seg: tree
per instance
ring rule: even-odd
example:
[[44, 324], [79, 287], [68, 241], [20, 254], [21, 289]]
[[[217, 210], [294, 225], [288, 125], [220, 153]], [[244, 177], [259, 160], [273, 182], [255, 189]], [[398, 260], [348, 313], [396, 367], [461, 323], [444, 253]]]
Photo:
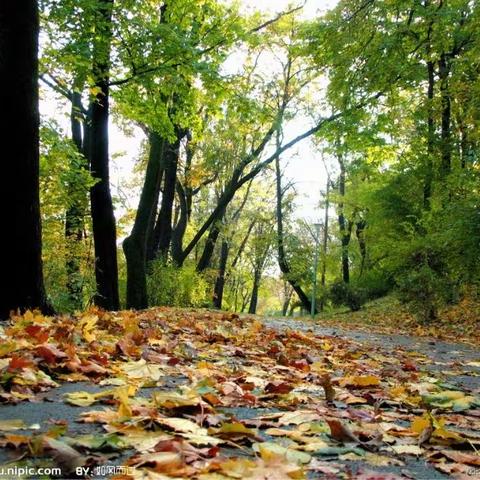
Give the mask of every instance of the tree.
[[4, 121], [2, 131], [2, 145], [11, 158], [4, 164], [1, 206], [4, 229], [2, 252], [2, 272], [6, 281], [2, 292], [0, 304], [0, 318], [5, 319], [12, 310], [39, 308], [46, 313], [52, 312], [46, 298], [43, 280], [41, 252], [42, 247], [39, 196], [39, 121], [38, 98], [38, 44], [39, 22], [37, 1], [16, 2], [8, 0], [0, 4], [0, 73], [4, 83], [1, 93], [2, 114]]
[[108, 129], [110, 88], [109, 84], [110, 74], [110, 61], [112, 30], [112, 18], [113, 0], [98, 0], [98, 7], [95, 24], [95, 38], [93, 44], [93, 64], [92, 69], [96, 92], [95, 99], [91, 102], [89, 119], [90, 123], [89, 154], [90, 167], [93, 177], [98, 180], [91, 189], [90, 196], [91, 202], [92, 224], [96, 257], [95, 270], [97, 285], [96, 304], [108, 310], [118, 310], [120, 306], [118, 288], [118, 276], [116, 234], [116, 223], [114, 213], [109, 181], [109, 133]]

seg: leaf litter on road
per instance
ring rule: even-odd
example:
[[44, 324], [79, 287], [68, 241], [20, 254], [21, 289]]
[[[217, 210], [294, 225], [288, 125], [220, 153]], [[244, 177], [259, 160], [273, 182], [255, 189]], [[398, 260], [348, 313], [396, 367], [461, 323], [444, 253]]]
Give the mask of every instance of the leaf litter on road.
[[[19, 418], [0, 420], [0, 446], [27, 462], [43, 461], [60, 466], [67, 477], [79, 467], [89, 468], [119, 460], [127, 469], [116, 478], [281, 479], [324, 475], [331, 478], [395, 478], [379, 470], [377, 477], [368, 477], [375, 469], [394, 466], [400, 469], [411, 459], [421, 458], [442, 473], [461, 476], [480, 464], [480, 400], [477, 391], [463, 391], [423, 369], [429, 358], [403, 348], [390, 352], [345, 339], [298, 331], [266, 328], [258, 319], [219, 312], [157, 308], [139, 312], [107, 313], [94, 308], [75, 317], [45, 317], [35, 312], [13, 317], [0, 334], [0, 401], [5, 404], [31, 403], [33, 408], [40, 408], [47, 392], [65, 382], [86, 382], [104, 389], [95, 393], [81, 389], [64, 394], [65, 403], [84, 409], [72, 421], [98, 425], [96, 435], [69, 435], [68, 422], [57, 419], [40, 430]], [[181, 379], [175, 388], [169, 387], [167, 379]], [[240, 415], [246, 408], [250, 415]], [[360, 463], [361, 469], [350, 468]]]

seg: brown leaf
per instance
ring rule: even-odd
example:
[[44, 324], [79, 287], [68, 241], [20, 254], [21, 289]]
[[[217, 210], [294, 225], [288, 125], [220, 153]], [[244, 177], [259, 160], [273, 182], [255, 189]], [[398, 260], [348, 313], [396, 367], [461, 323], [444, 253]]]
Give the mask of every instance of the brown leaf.
[[334, 419], [326, 419], [327, 422], [330, 428], [330, 433], [331, 437], [340, 442], [349, 442], [362, 443], [351, 431], [348, 427], [338, 420]]
[[272, 381], [274, 382], [269, 382], [265, 387], [265, 392], [269, 393], [282, 394], [286, 394], [293, 390], [294, 386], [286, 382], [282, 381]]

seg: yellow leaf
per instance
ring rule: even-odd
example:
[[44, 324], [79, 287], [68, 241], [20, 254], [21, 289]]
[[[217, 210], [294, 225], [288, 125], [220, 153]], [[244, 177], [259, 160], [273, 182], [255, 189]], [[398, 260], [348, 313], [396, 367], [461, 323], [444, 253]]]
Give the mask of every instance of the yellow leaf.
[[397, 445], [389, 447], [398, 454], [421, 455], [424, 451], [424, 449], [416, 445]]
[[23, 420], [19, 419], [11, 419], [7, 420], [0, 420], [0, 431], [13, 431], [27, 428], [27, 426]]
[[93, 332], [96, 326], [98, 319], [98, 315], [87, 315], [82, 317], [79, 323], [79, 326], [82, 332], [84, 339], [89, 343], [93, 342], [96, 338], [96, 336]]
[[119, 402], [118, 415], [121, 417], [125, 417], [129, 418], [132, 416], [132, 412], [131, 408], [129, 404], [129, 391], [128, 387], [120, 387], [114, 391], [114, 396]]
[[76, 392], [67, 393], [63, 396], [65, 396], [67, 402], [73, 405], [84, 407], [90, 406], [95, 403], [97, 399], [96, 399], [95, 395], [85, 391], [80, 391]]
[[340, 384], [343, 386], [366, 387], [371, 386], [376, 386], [380, 384], [380, 380], [377, 376], [368, 375], [366, 376], [349, 376], [344, 378], [340, 380]]
[[427, 428], [430, 427], [431, 423], [429, 419], [424, 416], [422, 417], [415, 417], [411, 425], [411, 430], [419, 435]]

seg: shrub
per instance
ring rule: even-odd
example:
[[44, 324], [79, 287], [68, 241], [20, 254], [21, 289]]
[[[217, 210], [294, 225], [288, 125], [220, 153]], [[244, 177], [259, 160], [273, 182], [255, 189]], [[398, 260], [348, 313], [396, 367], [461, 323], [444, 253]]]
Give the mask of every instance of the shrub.
[[339, 280], [332, 284], [330, 288], [330, 300], [334, 306], [338, 306], [345, 305], [349, 307], [351, 311], [357, 311], [361, 309], [366, 300], [365, 290], [362, 288], [351, 284], [347, 284], [344, 282]]
[[206, 281], [203, 276], [197, 273], [194, 265], [186, 265], [181, 267], [177, 267], [171, 264], [166, 264], [161, 260], [157, 260], [152, 262], [150, 274], [147, 279], [147, 286], [150, 305], [186, 307], [190, 306], [195, 307], [205, 306], [209, 289]]
[[437, 317], [439, 307], [446, 302], [452, 302], [458, 295], [456, 284], [449, 276], [447, 266], [443, 260], [443, 253], [432, 247], [424, 246], [416, 249], [411, 252], [406, 262], [398, 272], [396, 276], [396, 281], [400, 300], [408, 305], [422, 323], [428, 323], [434, 321]]
[[354, 287], [362, 291], [365, 297], [365, 301], [374, 300], [385, 296], [391, 292], [395, 285], [394, 278], [387, 272], [378, 269], [376, 270], [368, 270], [363, 273], [361, 277], [356, 279], [351, 283]]

